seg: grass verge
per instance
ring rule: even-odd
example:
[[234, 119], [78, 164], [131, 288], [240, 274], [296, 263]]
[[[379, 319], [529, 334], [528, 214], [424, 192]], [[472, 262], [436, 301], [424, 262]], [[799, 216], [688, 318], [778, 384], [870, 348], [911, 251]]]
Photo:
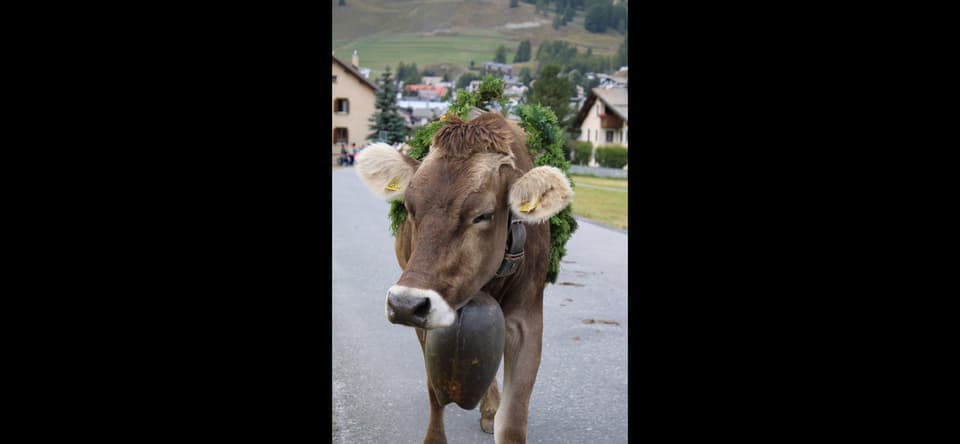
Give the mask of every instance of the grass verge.
[[[626, 230], [628, 226], [627, 222], [628, 206], [628, 193], [584, 187], [576, 187], [574, 200], [572, 204], [572, 211], [574, 215], [583, 217], [612, 226]], [[627, 184], [626, 180], [573, 176], [575, 185], [580, 183], [601, 186], [616, 187], [621, 186], [625, 189]], [[623, 183], [621, 185], [605, 183], [609, 181], [615, 181]]]

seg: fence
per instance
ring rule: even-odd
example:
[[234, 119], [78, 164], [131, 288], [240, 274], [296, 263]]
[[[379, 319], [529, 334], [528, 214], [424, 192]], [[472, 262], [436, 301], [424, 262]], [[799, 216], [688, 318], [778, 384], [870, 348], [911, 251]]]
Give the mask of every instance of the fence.
[[570, 174], [578, 174], [598, 176], [603, 177], [628, 178], [628, 171], [620, 169], [600, 167], [591, 167], [580, 165], [570, 165]]

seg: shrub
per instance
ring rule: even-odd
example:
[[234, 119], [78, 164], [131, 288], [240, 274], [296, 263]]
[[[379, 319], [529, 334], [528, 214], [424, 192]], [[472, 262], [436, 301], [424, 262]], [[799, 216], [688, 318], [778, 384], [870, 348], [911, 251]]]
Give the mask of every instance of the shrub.
[[573, 163], [580, 165], [585, 165], [589, 163], [589, 160], [593, 150], [593, 146], [591, 142], [587, 141], [583, 141], [576, 144], [575, 149]]
[[615, 168], [619, 169], [627, 164], [628, 160], [627, 148], [621, 145], [608, 145], [597, 148], [596, 159], [599, 164], [604, 167]]

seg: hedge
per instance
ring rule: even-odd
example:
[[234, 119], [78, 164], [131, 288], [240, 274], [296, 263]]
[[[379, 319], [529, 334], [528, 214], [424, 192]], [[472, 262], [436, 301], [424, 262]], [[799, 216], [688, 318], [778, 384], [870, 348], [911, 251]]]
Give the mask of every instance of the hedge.
[[628, 159], [627, 148], [621, 145], [609, 145], [598, 147], [596, 151], [596, 159], [599, 164], [604, 167], [615, 168], [620, 169], [628, 163]]
[[593, 146], [591, 142], [586, 141], [576, 143], [574, 155], [573, 164], [584, 165], [588, 164], [593, 150]]

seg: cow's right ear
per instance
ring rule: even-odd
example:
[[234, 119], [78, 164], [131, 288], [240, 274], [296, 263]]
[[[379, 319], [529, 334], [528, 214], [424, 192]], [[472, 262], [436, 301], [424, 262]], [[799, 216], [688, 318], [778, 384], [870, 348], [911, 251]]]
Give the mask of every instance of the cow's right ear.
[[356, 170], [359, 176], [373, 193], [386, 200], [398, 200], [403, 198], [404, 193], [418, 166], [419, 162], [399, 152], [389, 145], [382, 143], [374, 143], [358, 153], [356, 159]]

